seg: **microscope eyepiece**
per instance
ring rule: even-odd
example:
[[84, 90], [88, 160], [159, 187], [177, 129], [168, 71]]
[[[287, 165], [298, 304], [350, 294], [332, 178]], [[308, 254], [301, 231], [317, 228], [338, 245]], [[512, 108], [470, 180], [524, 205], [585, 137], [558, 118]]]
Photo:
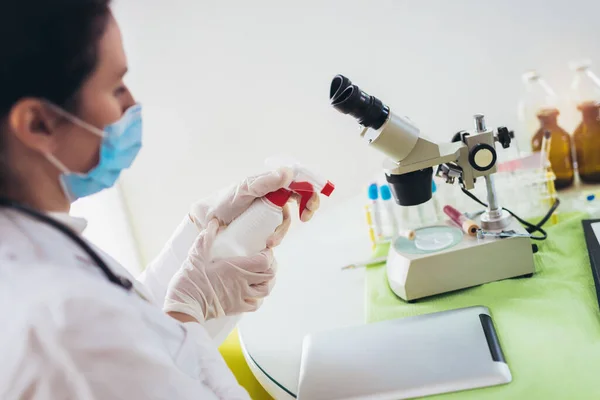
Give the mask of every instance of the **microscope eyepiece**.
[[335, 109], [345, 114], [349, 114], [356, 118], [360, 124], [366, 127], [374, 129], [379, 129], [389, 117], [390, 111], [388, 107], [375, 97], [368, 94], [355, 85], [346, 77], [342, 75], [338, 75], [333, 78], [330, 89], [330, 99], [331, 103]]
[[352, 86], [352, 82], [346, 77], [342, 75], [338, 75], [333, 78], [330, 88], [330, 98], [333, 102], [341, 93], [345, 89], [350, 86]]

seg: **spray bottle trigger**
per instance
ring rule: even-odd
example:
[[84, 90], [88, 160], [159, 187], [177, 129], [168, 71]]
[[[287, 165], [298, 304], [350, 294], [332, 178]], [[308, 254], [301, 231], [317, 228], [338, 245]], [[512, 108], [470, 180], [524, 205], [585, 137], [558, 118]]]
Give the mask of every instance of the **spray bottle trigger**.
[[289, 189], [294, 192], [298, 194], [300, 197], [299, 213], [299, 217], [301, 218], [303, 211], [307, 208], [307, 204], [315, 193], [313, 185], [309, 182], [304, 181], [298, 182], [294, 181], [289, 185]]
[[280, 207], [284, 207], [287, 202], [291, 196], [291, 191], [285, 188], [281, 188], [273, 192], [268, 193], [265, 197], [269, 202], [276, 206]]

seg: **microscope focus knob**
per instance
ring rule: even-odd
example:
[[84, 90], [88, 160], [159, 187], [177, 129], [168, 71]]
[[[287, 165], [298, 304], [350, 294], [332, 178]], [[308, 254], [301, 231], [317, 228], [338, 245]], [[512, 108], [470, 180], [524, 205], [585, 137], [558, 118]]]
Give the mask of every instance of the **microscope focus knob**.
[[506, 127], [499, 127], [497, 131], [498, 131], [497, 136], [498, 141], [502, 146], [505, 149], [509, 148], [511, 141], [512, 137], [514, 137], [514, 133], [509, 131]]
[[497, 154], [493, 146], [484, 143], [480, 143], [475, 145], [471, 150], [469, 154], [469, 163], [475, 170], [480, 171], [486, 171], [490, 169], [495, 165], [497, 158]]

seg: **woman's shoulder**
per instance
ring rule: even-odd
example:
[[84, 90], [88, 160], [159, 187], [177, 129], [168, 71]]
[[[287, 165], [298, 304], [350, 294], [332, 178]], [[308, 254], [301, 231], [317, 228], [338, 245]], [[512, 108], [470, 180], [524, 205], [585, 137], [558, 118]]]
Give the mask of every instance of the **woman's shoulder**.
[[32, 261], [12, 260], [4, 258], [0, 260], [0, 322], [1, 326], [31, 323], [42, 319], [50, 325], [60, 326], [76, 321], [79, 313], [89, 313], [94, 310], [117, 309], [126, 312], [133, 307], [127, 299], [130, 294], [109, 282], [102, 276], [94, 271], [83, 269], [73, 268], [50, 261]]
[[151, 331], [170, 332], [172, 337], [180, 337], [181, 330], [173, 319], [165, 315], [159, 307], [143, 299], [133, 290], [128, 291], [108, 281], [99, 269], [71, 268], [48, 261], [31, 263], [24, 263], [20, 261], [0, 260], [0, 326], [11, 326], [16, 338], [22, 338], [28, 330], [42, 329], [59, 334], [75, 330], [83, 332], [96, 331], [103, 331], [108, 327], [123, 324], [132, 329], [150, 329]]

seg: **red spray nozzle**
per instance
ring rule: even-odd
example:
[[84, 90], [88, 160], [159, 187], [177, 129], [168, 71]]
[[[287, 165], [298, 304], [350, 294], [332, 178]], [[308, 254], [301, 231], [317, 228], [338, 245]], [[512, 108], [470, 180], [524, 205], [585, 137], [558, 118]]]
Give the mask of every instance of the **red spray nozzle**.
[[335, 188], [334, 184], [332, 182], [328, 181], [327, 182], [326, 184], [321, 191], [321, 195], [322, 194], [328, 197], [331, 195]]
[[[290, 190], [296, 193], [300, 196], [299, 213], [300, 218], [303, 212], [307, 207], [308, 203], [316, 191], [312, 183], [305, 181], [299, 182], [292, 182], [289, 187]], [[325, 185], [320, 189], [320, 193], [328, 197], [329, 197], [335, 188], [333, 184], [328, 180]]]
[[290, 168], [294, 171], [294, 178], [288, 188], [282, 188], [265, 196], [270, 202], [278, 206], [283, 207], [287, 202], [293, 191], [300, 196], [299, 212], [300, 218], [309, 201], [315, 193], [319, 193], [329, 197], [335, 189], [334, 184], [317, 176], [305, 168], [296, 164]]

